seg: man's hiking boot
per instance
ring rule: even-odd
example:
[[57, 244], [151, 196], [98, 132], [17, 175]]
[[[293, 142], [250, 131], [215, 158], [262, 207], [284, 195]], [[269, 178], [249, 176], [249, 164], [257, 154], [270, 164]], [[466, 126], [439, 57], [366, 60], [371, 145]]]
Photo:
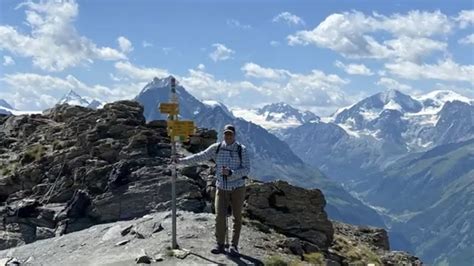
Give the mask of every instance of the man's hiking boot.
[[231, 245], [230, 250], [230, 254], [231, 256], [235, 256], [236, 257], [240, 255], [239, 251], [237, 246], [233, 245]]
[[220, 254], [225, 252], [225, 249], [224, 244], [217, 244], [212, 250], [211, 248], [211, 253], [216, 254]]

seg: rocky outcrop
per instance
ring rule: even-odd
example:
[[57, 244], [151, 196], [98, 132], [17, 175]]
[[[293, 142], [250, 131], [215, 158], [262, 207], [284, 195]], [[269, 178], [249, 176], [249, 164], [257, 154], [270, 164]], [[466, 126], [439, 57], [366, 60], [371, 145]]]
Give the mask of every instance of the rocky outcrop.
[[373, 247], [374, 250], [382, 250], [386, 251], [390, 250], [388, 235], [386, 230], [379, 228], [372, 227], [368, 226], [356, 226], [343, 223], [335, 221], [332, 221], [333, 226], [336, 233], [349, 239], [368, 246]]
[[399, 265], [423, 265], [419, 258], [402, 251], [390, 251], [389, 240], [386, 230], [379, 228], [364, 226], [356, 226], [335, 221], [331, 221], [335, 232], [334, 236], [334, 240], [329, 249], [330, 251], [341, 258], [341, 264], [349, 264], [355, 261], [361, 261], [367, 263], [374, 263], [380, 265], [388, 265], [392, 266]]
[[[93, 110], [77, 106], [61, 105], [47, 111], [43, 115], [20, 116], [11, 116], [0, 119], [0, 199], [6, 206], [0, 212], [6, 223], [0, 230], [0, 248], [6, 248], [32, 242], [41, 238], [68, 233], [86, 228], [94, 224], [138, 217], [154, 211], [166, 210], [170, 205], [171, 170], [169, 166], [171, 147], [167, 137], [165, 121], [155, 121], [146, 125], [143, 115], [143, 109], [138, 103], [131, 101], [122, 101], [105, 105], [103, 109]], [[206, 182], [201, 178], [179, 175], [177, 181], [177, 195], [179, 209], [199, 212], [205, 209]], [[189, 149], [197, 151], [216, 141], [216, 133], [200, 130], [187, 145]]]

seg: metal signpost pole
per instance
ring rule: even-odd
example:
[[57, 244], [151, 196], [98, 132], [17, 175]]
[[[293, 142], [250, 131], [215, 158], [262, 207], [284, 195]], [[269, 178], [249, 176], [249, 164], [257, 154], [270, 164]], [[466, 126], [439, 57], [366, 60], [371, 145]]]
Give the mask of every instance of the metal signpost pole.
[[[173, 162], [172, 171], [172, 249], [177, 249], [176, 230], [176, 188], [177, 170], [176, 161], [177, 155], [176, 148], [176, 144], [173, 134], [171, 138], [172, 152], [172, 164]], [[176, 92], [176, 81], [172, 76], [171, 81], [171, 103], [178, 103]], [[178, 120], [178, 115], [171, 114], [171, 120]]]
[[172, 175], [172, 185], [171, 189], [172, 199], [172, 249], [178, 249], [176, 237], [177, 233], [176, 232], [176, 190], [177, 168], [177, 142], [185, 141], [189, 141], [189, 137], [195, 133], [195, 126], [193, 121], [189, 120], [179, 121], [178, 117], [179, 109], [178, 97], [176, 91], [176, 79], [172, 76], [170, 80], [171, 94], [171, 101], [167, 103], [160, 103], [159, 110], [160, 108], [160, 113], [168, 114], [167, 127], [167, 132], [171, 139], [171, 153]]

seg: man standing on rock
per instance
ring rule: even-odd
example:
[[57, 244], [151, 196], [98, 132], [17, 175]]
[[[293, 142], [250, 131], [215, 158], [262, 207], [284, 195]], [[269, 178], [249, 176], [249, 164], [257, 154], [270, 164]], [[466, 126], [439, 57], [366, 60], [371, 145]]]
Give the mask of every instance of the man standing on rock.
[[232, 240], [230, 250], [231, 255], [239, 255], [238, 246], [242, 222], [242, 210], [245, 194], [245, 179], [250, 171], [250, 162], [246, 147], [235, 140], [236, 131], [234, 125], [226, 125], [224, 128], [224, 141], [212, 145], [205, 150], [196, 154], [183, 158], [177, 160], [178, 163], [189, 164], [193, 164], [212, 159], [216, 162], [216, 194], [215, 199], [216, 221], [216, 227], [215, 234], [217, 243], [216, 247], [210, 251], [214, 254], [225, 253], [225, 246], [224, 244], [227, 231], [227, 227], [226, 218], [228, 205], [231, 205], [233, 216], [233, 221]]

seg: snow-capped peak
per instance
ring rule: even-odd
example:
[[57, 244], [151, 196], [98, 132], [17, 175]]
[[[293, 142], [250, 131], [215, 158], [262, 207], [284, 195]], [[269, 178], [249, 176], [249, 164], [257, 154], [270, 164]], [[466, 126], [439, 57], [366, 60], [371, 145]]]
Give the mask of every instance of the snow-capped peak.
[[81, 96], [73, 90], [72, 89], [59, 100], [58, 104], [65, 104], [74, 105], [96, 109], [103, 107], [105, 103], [103, 103], [95, 99], [94, 99], [87, 97], [83, 97]]
[[213, 108], [216, 107], [225, 107], [222, 103], [214, 100], [203, 100], [202, 102], [206, 105]]
[[267, 121], [273, 120], [276, 122], [285, 122], [289, 120], [293, 120], [297, 121], [302, 124], [303, 123], [317, 120], [319, 122], [320, 118], [313, 113], [309, 111], [302, 112], [288, 104], [281, 102], [277, 103], [273, 103], [265, 106], [256, 110], [258, 115], [264, 116]]
[[246, 109], [236, 108], [232, 109], [233, 114], [236, 116], [259, 125], [274, 133], [280, 130], [299, 126], [305, 123], [320, 123], [320, 118], [310, 111], [303, 112], [295, 108], [288, 104], [282, 102], [265, 105], [261, 108], [255, 109]]
[[449, 90], [435, 90], [417, 98], [421, 99], [425, 99], [429, 98], [434, 99], [455, 100], [464, 101], [464, 100], [468, 101], [472, 100], [467, 97], [453, 91]]
[[169, 77], [163, 78], [154, 77], [152, 81], [147, 84], [142, 90], [140, 93], [141, 94], [149, 90], [159, 88], [166, 88], [170, 86], [171, 80], [173, 78], [174, 78], [171, 74]]
[[273, 103], [265, 106], [259, 109], [258, 108], [258, 113], [261, 114], [263, 114], [267, 112], [272, 113], [284, 113], [291, 114], [298, 113], [299, 111], [291, 106], [285, 103], [281, 102], [277, 103]]
[[41, 111], [30, 111], [18, 110], [14, 108], [4, 100], [2, 99], [0, 99], [0, 114], [9, 115], [11, 114], [16, 115], [28, 115], [41, 113]]
[[401, 92], [395, 89], [389, 89], [385, 91], [378, 94], [380, 99], [383, 103], [387, 103], [391, 101], [395, 101], [402, 95], [404, 95]]
[[363, 129], [370, 123], [378, 118], [386, 110], [395, 110], [403, 114], [408, 113], [417, 113], [423, 108], [422, 104], [408, 95], [404, 94], [397, 90], [391, 89], [386, 91], [378, 93], [364, 99], [352, 106], [338, 111], [333, 117], [335, 117], [331, 120], [338, 124], [344, 124], [353, 121], [351, 125], [355, 127], [355, 129]]
[[14, 110], [14, 109], [8, 102], [3, 99], [0, 99], [0, 107], [3, 107], [7, 109]]
[[82, 97], [73, 90], [71, 89], [68, 93], [63, 96], [59, 101], [58, 104], [64, 104], [66, 103], [70, 105], [76, 105], [86, 107], [90, 104], [86, 99]]
[[438, 105], [436, 106], [444, 105], [444, 103], [456, 100], [463, 102], [470, 103], [474, 100], [459, 94], [453, 91], [447, 90], [436, 90], [421, 96], [417, 97], [418, 100], [424, 103]]
[[384, 105], [383, 110], [395, 110], [399, 111], [403, 113], [408, 112], [412, 113], [420, 111], [422, 107], [420, 103], [415, 99], [412, 98], [412, 97], [394, 89], [390, 89], [379, 94], [380, 99]]
[[92, 109], [96, 109], [103, 108], [103, 106], [106, 104], [104, 103], [94, 99], [93, 99], [88, 102], [90, 102], [88, 106], [87, 107]]
[[0, 114], [2, 114], [7, 115], [12, 114], [12, 109], [13, 109], [5, 100], [1, 99], [0, 100]]
[[428, 114], [435, 114], [439, 112], [447, 102], [458, 101], [470, 104], [472, 105], [474, 102], [474, 100], [450, 90], [436, 90], [415, 98], [423, 104], [423, 109], [421, 113]]
[[203, 100], [202, 103], [209, 107], [214, 109], [215, 108], [220, 108], [231, 117], [235, 117], [234, 116], [230, 110], [222, 103], [214, 100]]

